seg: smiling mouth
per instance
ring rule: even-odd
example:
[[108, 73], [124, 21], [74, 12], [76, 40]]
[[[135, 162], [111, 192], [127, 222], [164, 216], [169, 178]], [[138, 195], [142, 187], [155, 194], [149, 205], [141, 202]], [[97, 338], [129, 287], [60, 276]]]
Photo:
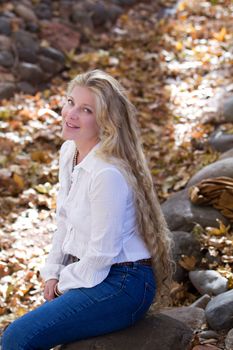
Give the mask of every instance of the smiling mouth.
[[68, 128], [78, 129], [79, 127], [74, 126], [71, 124], [66, 122], [66, 126], [70, 127]]

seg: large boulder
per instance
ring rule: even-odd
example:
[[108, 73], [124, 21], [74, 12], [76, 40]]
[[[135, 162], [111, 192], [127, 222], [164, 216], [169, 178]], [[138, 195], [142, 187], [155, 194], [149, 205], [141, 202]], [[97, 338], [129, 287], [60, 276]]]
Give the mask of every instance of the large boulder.
[[153, 315], [152, 314], [147, 316], [142, 320], [138, 321], [135, 325], [123, 330], [84, 340], [83, 340], [66, 345], [62, 345], [54, 349], [59, 350], [87, 350], [91, 349], [106, 350], [106, 349], [117, 350], [121, 349], [128, 350], [149, 350], [153, 349], [166, 350], [189, 350], [193, 332], [186, 324], [166, 315], [161, 314]]
[[193, 176], [190, 180], [187, 185], [187, 187], [189, 187], [200, 182], [201, 180], [209, 178], [224, 177], [222, 176], [233, 178], [233, 164], [231, 160], [232, 159], [226, 158], [228, 159], [223, 159], [206, 166], [203, 168]]
[[233, 96], [231, 96], [226, 100], [225, 100], [223, 108], [223, 116], [225, 121], [229, 122], [233, 122]]
[[233, 290], [229, 290], [229, 291], [220, 294], [215, 297], [208, 303], [206, 308], [205, 311], [207, 321], [210, 327], [215, 330], [221, 330], [225, 329], [229, 330], [229, 329], [233, 328]]
[[220, 212], [212, 207], [208, 206], [200, 206], [192, 204], [189, 198], [188, 193], [188, 189], [185, 189], [174, 194], [165, 201], [162, 205], [162, 210], [164, 214], [170, 230], [175, 231], [191, 231], [197, 223], [204, 227], [208, 226], [215, 227], [219, 227], [219, 223], [215, 220], [218, 219], [227, 224], [227, 221]]
[[203, 309], [198, 307], [188, 306], [182, 306], [184, 307], [180, 307], [164, 308], [161, 312], [161, 313], [180, 321], [184, 323], [193, 330], [201, 328], [205, 323], [206, 322], [205, 313]]
[[228, 282], [227, 278], [223, 277], [220, 273], [214, 270], [197, 270], [193, 271], [189, 271], [189, 277], [192, 283], [195, 287], [202, 295], [206, 294], [213, 295], [217, 295], [221, 293], [226, 292], [228, 288]]

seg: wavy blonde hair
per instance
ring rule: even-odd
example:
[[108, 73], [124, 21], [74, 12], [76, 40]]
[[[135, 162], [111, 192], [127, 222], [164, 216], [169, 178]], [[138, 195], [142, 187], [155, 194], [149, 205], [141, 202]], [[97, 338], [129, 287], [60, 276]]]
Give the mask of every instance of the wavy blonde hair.
[[173, 262], [171, 256], [171, 236], [165, 220], [155, 191], [151, 174], [143, 151], [141, 137], [136, 117], [137, 111], [134, 105], [130, 102], [122, 85], [112, 76], [101, 70], [97, 69], [78, 75], [68, 84], [68, 92], [69, 94], [76, 85], [87, 87], [93, 92], [96, 98], [96, 119], [100, 132], [100, 146], [96, 154], [103, 159], [113, 164], [121, 170], [133, 190], [135, 207], [136, 207], [136, 220], [139, 232], [143, 238], [150, 253], [152, 258], [152, 266], [156, 280], [157, 290], [155, 300], [159, 305], [164, 304], [164, 296], [169, 302], [169, 294], [173, 270]]

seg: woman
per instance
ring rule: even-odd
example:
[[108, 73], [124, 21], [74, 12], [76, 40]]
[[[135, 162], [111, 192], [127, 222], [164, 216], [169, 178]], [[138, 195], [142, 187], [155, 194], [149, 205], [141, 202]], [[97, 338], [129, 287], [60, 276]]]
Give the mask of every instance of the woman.
[[40, 270], [45, 282], [44, 296], [46, 300], [41, 306], [14, 321], [6, 330], [3, 337], [3, 350], [16, 350], [49, 349], [59, 344], [63, 344], [127, 328], [143, 317], [156, 297], [158, 301], [169, 292], [172, 271], [171, 266], [169, 233], [154, 190], [152, 179], [141, 145], [139, 130], [136, 121], [136, 109], [129, 101], [120, 83], [101, 70], [93, 70], [75, 77], [69, 84], [67, 98], [62, 110], [62, 137], [65, 141], [61, 147], [59, 166], [59, 176], [60, 188], [58, 193], [56, 214], [57, 228], [53, 238], [52, 247], [45, 264]]

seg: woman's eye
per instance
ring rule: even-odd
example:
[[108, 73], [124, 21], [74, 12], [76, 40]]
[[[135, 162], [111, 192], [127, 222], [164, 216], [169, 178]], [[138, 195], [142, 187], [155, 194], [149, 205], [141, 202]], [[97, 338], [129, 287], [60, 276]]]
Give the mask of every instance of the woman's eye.
[[93, 112], [89, 109], [84, 107], [83, 110], [83, 111], [87, 113], [91, 113]]
[[67, 99], [67, 103], [70, 104], [72, 104], [73, 100], [72, 102], [72, 99]]

